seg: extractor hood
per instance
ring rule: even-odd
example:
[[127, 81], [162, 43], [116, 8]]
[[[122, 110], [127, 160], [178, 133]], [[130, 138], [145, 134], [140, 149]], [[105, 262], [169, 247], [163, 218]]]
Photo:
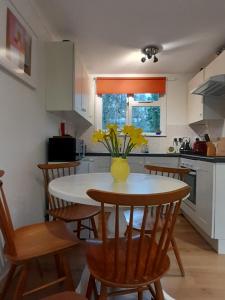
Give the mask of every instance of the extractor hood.
[[192, 94], [207, 96], [209, 95], [214, 96], [224, 96], [225, 94], [225, 74], [221, 74], [223, 75], [219, 75], [211, 77], [205, 82], [199, 86], [199, 87], [192, 91]]

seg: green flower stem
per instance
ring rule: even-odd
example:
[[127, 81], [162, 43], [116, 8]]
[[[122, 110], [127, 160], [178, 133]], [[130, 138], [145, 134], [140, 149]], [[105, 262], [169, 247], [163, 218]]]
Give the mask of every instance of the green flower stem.
[[127, 134], [125, 134], [124, 142], [123, 146], [122, 157], [123, 157], [125, 152], [125, 148], [127, 136]]
[[131, 144], [127, 150], [126, 155], [127, 156], [135, 146], [135, 144]]
[[114, 130], [110, 131], [109, 137], [110, 137], [111, 144], [113, 153], [116, 154], [115, 149], [115, 147], [112, 134], [114, 131], [112, 131]]
[[106, 145], [108, 144], [106, 144], [102, 141], [98, 141], [103, 144], [107, 150], [111, 153], [111, 151], [109, 147]]
[[117, 156], [119, 156], [119, 152], [118, 141], [117, 136], [114, 130], [113, 131], [113, 132], [115, 140], [115, 152]]
[[111, 147], [109, 142], [106, 136], [104, 139], [106, 143], [108, 148], [109, 148], [109, 153], [110, 151], [111, 155], [113, 155], [113, 151], [112, 147]]

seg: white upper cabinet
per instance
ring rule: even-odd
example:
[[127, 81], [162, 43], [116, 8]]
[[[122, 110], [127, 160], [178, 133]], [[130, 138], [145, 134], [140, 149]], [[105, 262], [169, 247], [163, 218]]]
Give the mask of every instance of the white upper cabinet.
[[204, 70], [201, 70], [196, 76], [192, 78], [188, 85], [188, 122], [189, 124], [201, 121], [202, 119], [203, 121], [203, 96], [199, 95], [193, 95], [192, 92], [195, 89], [204, 82]]
[[[49, 111], [74, 111], [81, 115], [85, 119], [91, 123], [93, 118], [90, 118], [90, 110], [92, 110], [91, 100], [94, 98], [91, 94], [93, 90], [89, 85], [91, 84], [90, 77], [84, 66], [77, 50], [72, 42], [69, 41], [65, 42], [51, 42], [47, 43], [47, 59], [46, 63], [47, 65], [46, 100], [46, 109]], [[88, 106], [91, 105], [91, 108]]]
[[225, 51], [223, 51], [220, 55], [215, 58], [205, 69], [205, 80], [209, 79], [211, 77], [216, 75], [225, 74]]
[[74, 47], [73, 43], [67, 42], [51, 42], [46, 45], [47, 49], [46, 50], [46, 63], [47, 67], [46, 72], [46, 109], [49, 111], [71, 111], [75, 108], [73, 107], [74, 83]]

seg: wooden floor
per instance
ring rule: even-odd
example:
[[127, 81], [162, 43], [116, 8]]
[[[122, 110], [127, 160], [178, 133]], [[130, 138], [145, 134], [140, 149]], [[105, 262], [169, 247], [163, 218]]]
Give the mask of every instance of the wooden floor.
[[[181, 277], [172, 252], [170, 253], [171, 261], [171, 268], [162, 281], [163, 288], [174, 298], [178, 300], [220, 300], [225, 299], [225, 255], [217, 255], [185, 219], [181, 215], [177, 221], [176, 232], [177, 243], [179, 247], [186, 273], [185, 278]], [[85, 263], [85, 257], [84, 253], [85, 245], [83, 244], [79, 246], [68, 255], [70, 260], [73, 276], [76, 283], [78, 283]], [[51, 279], [55, 274], [51, 271], [55, 268], [53, 259], [45, 258], [41, 262], [45, 275], [45, 279]], [[57, 291], [63, 290], [63, 287], [55, 288], [32, 296], [25, 297], [24, 299], [31, 300], [36, 300]], [[39, 275], [34, 271], [30, 277], [29, 286], [33, 286], [40, 281]], [[11, 300], [13, 298], [9, 293], [7, 300]], [[13, 291], [14, 282], [12, 285], [11, 291]], [[122, 300], [122, 296], [116, 299]]]

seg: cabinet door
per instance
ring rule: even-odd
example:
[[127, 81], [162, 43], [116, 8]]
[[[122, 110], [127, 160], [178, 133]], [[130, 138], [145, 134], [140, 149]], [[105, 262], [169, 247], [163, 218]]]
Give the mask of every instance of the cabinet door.
[[178, 167], [179, 162], [179, 158], [177, 157], [146, 157], [145, 160], [145, 164], [161, 166], [170, 167]]
[[203, 119], [203, 97], [200, 95], [194, 95], [189, 92], [188, 97], [188, 124], [190, 124], [200, 121], [204, 120]]
[[212, 76], [223, 74], [225, 74], [225, 51], [223, 51], [220, 55], [215, 58], [205, 69], [205, 77], [206, 81], [208, 79]]
[[76, 174], [84, 174], [89, 173], [89, 161], [84, 161], [86, 160], [82, 161], [81, 159], [80, 164], [76, 169]]
[[97, 157], [92, 157], [88, 160], [90, 161], [89, 170], [90, 173], [94, 173], [109, 172], [110, 170], [110, 166], [111, 158], [108, 156], [95, 156]]
[[94, 110], [95, 94], [95, 86], [94, 81], [89, 75], [88, 78], [88, 121], [92, 124], [94, 124]]
[[73, 79], [74, 71], [73, 67], [74, 55], [74, 46], [72, 42], [50, 42], [46, 44], [46, 107], [47, 111], [73, 111]]
[[83, 68], [82, 63], [77, 50], [75, 50], [75, 54], [74, 67], [75, 71], [74, 76], [74, 109], [80, 114], [82, 114], [82, 88], [83, 72]]
[[128, 157], [128, 161], [130, 168], [130, 172], [133, 173], [145, 173], [144, 166], [144, 157]]
[[214, 165], [215, 164], [206, 162], [198, 161], [197, 173], [196, 184], [196, 220], [195, 220], [197, 224], [207, 235], [212, 236], [213, 234], [213, 228], [212, 230], [213, 222], [213, 183], [214, 169]]
[[88, 118], [88, 109], [89, 95], [88, 78], [88, 74], [84, 66], [82, 64], [82, 94], [81, 107], [81, 111], [82, 115], [86, 118]]
[[197, 122], [203, 120], [203, 97], [200, 95], [193, 95], [192, 92], [195, 89], [199, 86], [204, 82], [204, 70], [202, 70], [191, 79], [188, 85], [188, 122], [189, 124]]

